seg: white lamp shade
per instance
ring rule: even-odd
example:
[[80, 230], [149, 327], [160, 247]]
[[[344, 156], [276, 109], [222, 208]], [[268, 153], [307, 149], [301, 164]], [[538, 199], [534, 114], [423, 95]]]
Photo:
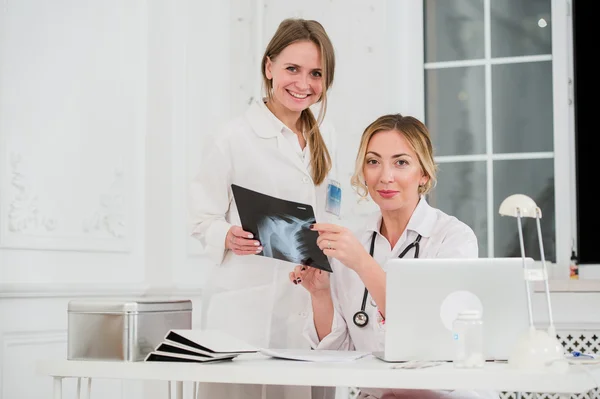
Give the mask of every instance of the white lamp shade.
[[541, 219], [541, 210], [537, 206], [534, 200], [526, 195], [520, 194], [515, 194], [506, 198], [500, 205], [499, 209], [499, 213], [503, 216], [508, 216], [517, 217], [519, 216], [517, 211], [520, 210], [520, 217], [527, 217], [536, 218], [538, 212]]

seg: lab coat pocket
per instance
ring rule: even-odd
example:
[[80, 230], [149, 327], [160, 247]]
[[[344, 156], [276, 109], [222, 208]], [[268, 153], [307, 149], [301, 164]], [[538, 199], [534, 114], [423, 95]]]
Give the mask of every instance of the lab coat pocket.
[[262, 347], [267, 347], [272, 309], [272, 285], [260, 286], [215, 293], [210, 296], [207, 313], [207, 328], [219, 330], [230, 334], [255, 346]]

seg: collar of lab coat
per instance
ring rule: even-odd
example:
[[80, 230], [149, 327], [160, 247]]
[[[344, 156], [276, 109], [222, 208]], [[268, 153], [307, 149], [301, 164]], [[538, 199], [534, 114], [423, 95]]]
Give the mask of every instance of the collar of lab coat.
[[[420, 200], [411, 217], [407, 226], [406, 231], [412, 231], [426, 238], [431, 236], [437, 218], [435, 209], [430, 206], [426, 200], [425, 196], [421, 196]], [[370, 237], [375, 230], [379, 235], [382, 221], [382, 216], [380, 212], [376, 212], [373, 216], [371, 220], [368, 221], [366, 230], [369, 236]]]
[[[284, 129], [291, 132], [292, 131], [272, 113], [266, 106], [262, 98], [253, 102], [248, 109], [245, 115], [251, 127], [255, 134], [262, 138], [276, 138], [278, 149], [286, 154], [286, 158], [290, 159], [299, 169], [309, 176], [311, 176], [308, 168], [300, 157], [299, 158], [288, 139], [282, 133]], [[310, 150], [307, 142], [307, 149]]]
[[254, 101], [253, 101], [246, 114], [246, 115], [255, 133], [259, 136], [264, 138], [279, 137], [284, 130], [291, 131], [288, 127], [273, 114], [267, 107], [263, 99]]

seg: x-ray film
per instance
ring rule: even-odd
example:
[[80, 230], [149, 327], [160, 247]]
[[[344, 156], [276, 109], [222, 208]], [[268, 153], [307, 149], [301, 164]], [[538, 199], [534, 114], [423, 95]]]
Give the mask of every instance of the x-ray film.
[[236, 185], [231, 185], [243, 229], [253, 234], [255, 239], [261, 242], [263, 250], [259, 255], [289, 262], [313, 267], [330, 272], [332, 270], [327, 258], [316, 244], [318, 232], [310, 230], [310, 225], [316, 223], [315, 215], [312, 206], [285, 200], [270, 196]]

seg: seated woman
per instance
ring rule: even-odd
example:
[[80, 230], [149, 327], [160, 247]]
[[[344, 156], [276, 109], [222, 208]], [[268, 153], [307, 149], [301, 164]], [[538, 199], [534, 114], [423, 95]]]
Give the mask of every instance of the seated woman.
[[[361, 139], [352, 184], [362, 198], [370, 196], [380, 209], [356, 235], [344, 227], [330, 224], [315, 224], [311, 228], [319, 232], [318, 244], [325, 254], [333, 259], [332, 265], [334, 272], [330, 278], [329, 274], [310, 267], [298, 266], [290, 274], [290, 280], [308, 290], [311, 296], [313, 317], [306, 326], [305, 334], [315, 349], [354, 350], [370, 352], [383, 351], [386, 308], [386, 283], [385, 262], [392, 257], [448, 258], [478, 258], [478, 241], [471, 228], [456, 218], [430, 206], [424, 196], [435, 185], [436, 169], [429, 133], [425, 125], [414, 117], [393, 114], [380, 117], [366, 128]], [[400, 390], [370, 390], [361, 390], [361, 398], [430, 397], [498, 397], [491, 393]], [[369, 294], [364, 311], [367, 317], [356, 316], [362, 307], [365, 288]]]

